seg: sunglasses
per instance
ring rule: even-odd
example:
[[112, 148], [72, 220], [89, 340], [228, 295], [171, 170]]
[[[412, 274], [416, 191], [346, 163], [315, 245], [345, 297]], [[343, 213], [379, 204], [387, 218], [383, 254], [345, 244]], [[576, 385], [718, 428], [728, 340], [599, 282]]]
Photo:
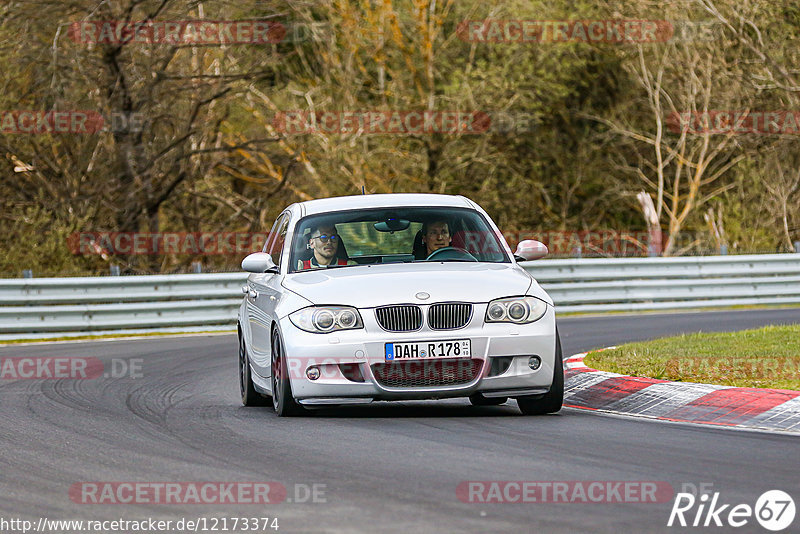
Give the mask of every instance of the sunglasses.
[[334, 243], [338, 240], [339, 236], [337, 234], [333, 234], [329, 236], [324, 234], [317, 236], [313, 236], [312, 239], [319, 239], [321, 243], [325, 243], [329, 241], [334, 242]]

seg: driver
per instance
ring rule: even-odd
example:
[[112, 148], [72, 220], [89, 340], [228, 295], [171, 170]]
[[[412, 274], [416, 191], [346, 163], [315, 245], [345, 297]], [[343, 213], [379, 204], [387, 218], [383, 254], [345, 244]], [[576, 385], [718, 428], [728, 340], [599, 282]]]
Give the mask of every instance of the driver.
[[298, 270], [325, 268], [332, 266], [354, 265], [356, 263], [343, 258], [336, 258], [341, 238], [336, 232], [335, 226], [330, 225], [325, 225], [317, 227], [312, 227], [309, 236], [309, 248], [314, 251], [311, 258], [307, 260], [298, 260]]
[[448, 223], [442, 220], [438, 220], [424, 223], [422, 227], [422, 241], [426, 248], [427, 256], [430, 256], [434, 251], [451, 246], [451, 238]]

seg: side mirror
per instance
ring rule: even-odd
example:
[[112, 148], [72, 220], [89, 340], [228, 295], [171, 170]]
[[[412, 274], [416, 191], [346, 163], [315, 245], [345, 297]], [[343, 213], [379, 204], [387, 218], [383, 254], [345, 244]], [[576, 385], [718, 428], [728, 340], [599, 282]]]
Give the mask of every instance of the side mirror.
[[277, 267], [269, 254], [261, 252], [253, 253], [244, 258], [241, 265], [243, 270], [254, 273], [262, 274], [268, 272], [277, 273], [278, 271]]
[[549, 253], [547, 246], [538, 241], [532, 240], [522, 240], [517, 246], [517, 248], [514, 254], [516, 259], [519, 261], [530, 261], [539, 259], [544, 257]]

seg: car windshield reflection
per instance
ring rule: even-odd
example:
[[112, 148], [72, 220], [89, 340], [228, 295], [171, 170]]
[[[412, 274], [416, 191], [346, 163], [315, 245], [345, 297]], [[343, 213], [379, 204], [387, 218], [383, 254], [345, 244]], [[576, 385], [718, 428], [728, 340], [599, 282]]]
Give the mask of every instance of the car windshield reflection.
[[309, 216], [299, 221], [294, 232], [290, 262], [290, 273], [326, 268], [336, 268], [361, 265], [426, 262], [473, 262], [510, 263], [509, 258], [498, 234], [477, 210], [461, 208], [420, 207], [397, 209], [367, 209], [327, 213]]

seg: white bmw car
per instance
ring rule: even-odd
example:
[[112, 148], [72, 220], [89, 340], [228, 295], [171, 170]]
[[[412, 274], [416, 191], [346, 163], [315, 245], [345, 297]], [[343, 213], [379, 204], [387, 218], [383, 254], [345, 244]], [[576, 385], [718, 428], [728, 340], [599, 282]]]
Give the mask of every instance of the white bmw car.
[[279, 416], [300, 415], [310, 408], [382, 401], [466, 397], [475, 405], [499, 405], [514, 397], [523, 415], [559, 412], [563, 398], [562, 356], [552, 299], [516, 261], [537, 259], [548, 253], [544, 244], [524, 240], [513, 254], [492, 219], [476, 204], [465, 197], [425, 194], [382, 194], [322, 199], [293, 204], [278, 216], [262, 252], [248, 255], [241, 266], [250, 273], [238, 315], [240, 393], [245, 406], [272, 403]]

